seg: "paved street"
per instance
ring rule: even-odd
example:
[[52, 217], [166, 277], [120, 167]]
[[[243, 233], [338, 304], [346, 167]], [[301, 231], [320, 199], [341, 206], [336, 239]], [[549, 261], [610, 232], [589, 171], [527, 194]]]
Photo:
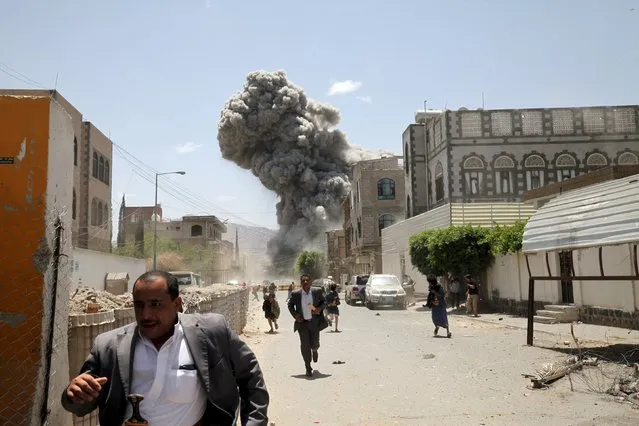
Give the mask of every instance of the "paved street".
[[[575, 392], [571, 392], [566, 377], [545, 390], [532, 390], [522, 373], [532, 373], [544, 363], [566, 357], [559, 352], [525, 346], [525, 331], [511, 326], [502, 326], [455, 315], [451, 316], [452, 339], [434, 338], [430, 312], [419, 311], [414, 308], [407, 311], [384, 310], [372, 311], [362, 307], [341, 306], [342, 333], [321, 332], [320, 360], [315, 366], [317, 372], [313, 379], [305, 379], [298, 338], [292, 331], [292, 319], [284, 306], [285, 292], [277, 295], [282, 307], [281, 327], [277, 335], [264, 334], [268, 328], [260, 312], [261, 302], [252, 302], [253, 315], [244, 338], [258, 354], [272, 398], [270, 416], [274, 425], [377, 425], [482, 424], [489, 425], [536, 424], [571, 425], [616, 424], [639, 424], [639, 411], [608, 396], [588, 392], [584, 382], [574, 377]], [[333, 364], [334, 361], [345, 361], [342, 365]]]

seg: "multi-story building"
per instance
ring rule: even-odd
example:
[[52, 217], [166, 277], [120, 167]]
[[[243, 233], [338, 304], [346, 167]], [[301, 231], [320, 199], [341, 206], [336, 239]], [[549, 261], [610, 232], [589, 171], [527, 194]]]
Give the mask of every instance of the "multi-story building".
[[346, 262], [345, 233], [343, 229], [337, 229], [337, 230], [326, 231], [327, 253], [328, 276], [332, 276], [336, 282], [341, 282], [345, 281], [345, 276], [347, 276]]
[[348, 215], [350, 224], [344, 230], [346, 235], [350, 236], [349, 249], [349, 274], [381, 272], [381, 233], [382, 229], [391, 225], [405, 216], [404, 170], [401, 156], [380, 159], [363, 161], [355, 164], [352, 169], [352, 184], [350, 198], [345, 205], [351, 206]]
[[464, 108], [454, 111], [421, 110], [415, 114], [415, 123], [408, 126], [403, 135], [403, 144], [407, 190], [406, 201], [407, 218], [449, 203], [481, 202], [486, 203], [521, 201], [525, 191], [568, 179], [608, 165], [639, 165], [639, 105], [625, 106], [597, 106], [593, 107], [486, 110], [469, 110]]
[[58, 92], [53, 90], [0, 89], [0, 97], [10, 97], [27, 100], [37, 98], [48, 98], [54, 100], [60, 104], [70, 116], [74, 132], [72, 150], [68, 154], [73, 156], [73, 181], [72, 204], [69, 208], [72, 218], [72, 243], [76, 247], [107, 252], [111, 252], [112, 224], [111, 198], [112, 192], [111, 178], [112, 150], [112, 142], [97, 129], [92, 123], [83, 120], [82, 114]]

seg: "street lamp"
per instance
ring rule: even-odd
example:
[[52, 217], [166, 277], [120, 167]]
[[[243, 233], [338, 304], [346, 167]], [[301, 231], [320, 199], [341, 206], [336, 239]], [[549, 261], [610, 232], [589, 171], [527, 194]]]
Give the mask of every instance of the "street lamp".
[[187, 173], [184, 171], [171, 171], [173, 172], [155, 173], [155, 192], [154, 215], [154, 228], [153, 251], [153, 271], [157, 270], [156, 269], [157, 261], [157, 227], [158, 217], [157, 213], [158, 195], [158, 177], [162, 175], [177, 174], [181, 175], [185, 175]]

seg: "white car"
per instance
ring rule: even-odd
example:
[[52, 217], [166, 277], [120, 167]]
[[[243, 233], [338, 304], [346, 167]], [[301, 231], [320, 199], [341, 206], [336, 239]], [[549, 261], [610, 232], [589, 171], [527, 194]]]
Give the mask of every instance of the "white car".
[[380, 306], [393, 306], [402, 309], [407, 309], [407, 295], [399, 279], [395, 275], [377, 274], [372, 274], [369, 278], [365, 288], [365, 303], [368, 309], [374, 309]]

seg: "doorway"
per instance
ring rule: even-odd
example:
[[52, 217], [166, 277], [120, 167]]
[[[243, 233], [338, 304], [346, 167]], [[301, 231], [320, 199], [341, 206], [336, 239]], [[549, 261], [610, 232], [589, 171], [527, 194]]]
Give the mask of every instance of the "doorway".
[[562, 279], [561, 282], [561, 302], [564, 304], [574, 304], [573, 282], [571, 278], [563, 278], [564, 277], [572, 277], [574, 269], [572, 251], [559, 252], [560, 274]]

